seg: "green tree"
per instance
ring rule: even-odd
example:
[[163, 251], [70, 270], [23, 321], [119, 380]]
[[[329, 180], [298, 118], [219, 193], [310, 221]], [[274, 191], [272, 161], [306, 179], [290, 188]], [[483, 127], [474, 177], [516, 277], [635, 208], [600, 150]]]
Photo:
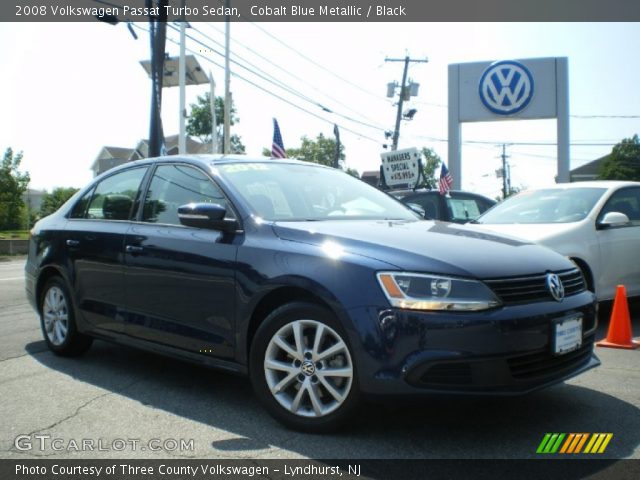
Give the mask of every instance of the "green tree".
[[438, 180], [436, 177], [436, 169], [441, 165], [441, 158], [432, 148], [422, 147], [422, 154], [423, 155], [422, 162], [422, 169], [423, 177], [420, 186], [430, 189], [438, 189]]
[[346, 168], [345, 172], [350, 175], [355, 177], [356, 178], [360, 178], [360, 174], [359, 173], [356, 169], [351, 168], [347, 167], [349, 168]]
[[44, 194], [40, 210], [40, 216], [43, 217], [50, 215], [56, 211], [70, 198], [79, 190], [77, 188], [69, 187], [57, 187], [50, 193], [46, 193]]
[[640, 140], [636, 133], [633, 137], [624, 139], [613, 147], [612, 151], [603, 162], [600, 168], [598, 178], [605, 180], [625, 180], [640, 181]]
[[[301, 138], [301, 144], [300, 148], [289, 148], [285, 150], [288, 158], [296, 158], [302, 160], [333, 167], [336, 145], [335, 139], [326, 137], [321, 133], [313, 140], [309, 139], [306, 135]], [[344, 146], [341, 142], [339, 160], [345, 160]], [[265, 148], [262, 155], [271, 156], [271, 150]]]
[[15, 154], [11, 148], [7, 148], [4, 154], [0, 168], [0, 230], [7, 230], [18, 229], [22, 227], [22, 214], [25, 206], [21, 196], [27, 189], [30, 179], [29, 174], [20, 172], [19, 168], [23, 155], [21, 151]]
[[[208, 92], [203, 96], [198, 96], [196, 103], [190, 105], [191, 109], [187, 123], [186, 130], [189, 135], [198, 137], [204, 143], [211, 143], [212, 121], [210, 102], [210, 93]], [[224, 101], [222, 97], [216, 97], [215, 102], [216, 124], [216, 129], [218, 141], [218, 149], [220, 152], [224, 151], [224, 137], [223, 133], [224, 117]], [[232, 153], [245, 153], [245, 147], [242, 142], [240, 136], [234, 134], [230, 136], [231, 150]], [[232, 103], [231, 108], [230, 125], [234, 125], [240, 121], [236, 114], [236, 110]]]

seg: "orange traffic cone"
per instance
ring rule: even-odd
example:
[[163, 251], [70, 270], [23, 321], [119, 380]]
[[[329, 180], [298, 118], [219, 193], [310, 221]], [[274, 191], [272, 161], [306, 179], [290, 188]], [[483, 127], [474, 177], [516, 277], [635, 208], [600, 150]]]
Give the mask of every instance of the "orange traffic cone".
[[640, 342], [634, 341], [632, 337], [631, 322], [625, 287], [622, 285], [618, 285], [612, 311], [609, 328], [606, 339], [596, 343], [597, 346], [604, 347], [627, 349], [635, 349], [640, 347]]

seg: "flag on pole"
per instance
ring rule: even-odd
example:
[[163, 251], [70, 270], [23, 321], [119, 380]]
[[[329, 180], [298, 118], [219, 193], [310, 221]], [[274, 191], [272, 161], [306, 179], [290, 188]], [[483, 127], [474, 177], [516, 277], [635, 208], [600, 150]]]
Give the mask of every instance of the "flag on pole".
[[286, 153], [285, 151], [281, 134], [277, 120], [275, 118], [273, 119], [274, 125], [274, 129], [272, 147], [271, 153], [272, 157], [277, 158], [286, 158]]
[[440, 194], [445, 195], [451, 188], [453, 183], [453, 179], [447, 168], [445, 163], [443, 161], [441, 169], [439, 180], [439, 190]]

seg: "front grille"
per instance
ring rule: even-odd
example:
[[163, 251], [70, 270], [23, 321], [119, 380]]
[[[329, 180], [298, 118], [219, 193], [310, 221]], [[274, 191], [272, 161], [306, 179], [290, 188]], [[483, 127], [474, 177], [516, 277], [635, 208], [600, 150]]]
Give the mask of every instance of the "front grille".
[[[485, 282], [505, 304], [509, 305], [554, 300], [546, 284], [546, 274], [541, 274], [525, 277], [493, 279], [485, 280]], [[582, 274], [578, 268], [557, 273], [561, 280], [564, 287], [566, 297], [580, 293], [586, 290], [586, 285]]]
[[457, 363], [439, 363], [432, 366], [420, 377], [420, 383], [424, 386], [466, 386], [472, 384], [472, 378], [471, 367], [469, 363], [459, 362]]
[[558, 376], [565, 372], [573, 369], [590, 358], [593, 349], [594, 335], [583, 339], [583, 345], [574, 351], [563, 355], [554, 355], [547, 350], [541, 351], [534, 353], [512, 357], [507, 360], [510, 371], [513, 378], [522, 380], [529, 379], [533, 379], [537, 377], [549, 377]]

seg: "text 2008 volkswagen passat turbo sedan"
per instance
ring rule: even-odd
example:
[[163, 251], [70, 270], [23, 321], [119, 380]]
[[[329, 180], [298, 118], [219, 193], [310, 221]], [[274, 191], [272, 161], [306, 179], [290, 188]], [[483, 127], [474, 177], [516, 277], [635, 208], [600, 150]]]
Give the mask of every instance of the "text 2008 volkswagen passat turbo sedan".
[[422, 220], [397, 200], [340, 171], [300, 161], [205, 156], [162, 158], [133, 162], [107, 172], [74, 196], [58, 212], [38, 222], [32, 232], [26, 275], [27, 296], [40, 315], [45, 342], [57, 354], [71, 356], [83, 353], [97, 337], [249, 375], [258, 398], [275, 418], [292, 428], [323, 432], [344, 423], [362, 397], [410, 396], [437, 393], [482, 394], [520, 394], [564, 380], [599, 364], [592, 352], [597, 313], [594, 299], [575, 264], [551, 250], [505, 237], [469, 230], [465, 226]]

